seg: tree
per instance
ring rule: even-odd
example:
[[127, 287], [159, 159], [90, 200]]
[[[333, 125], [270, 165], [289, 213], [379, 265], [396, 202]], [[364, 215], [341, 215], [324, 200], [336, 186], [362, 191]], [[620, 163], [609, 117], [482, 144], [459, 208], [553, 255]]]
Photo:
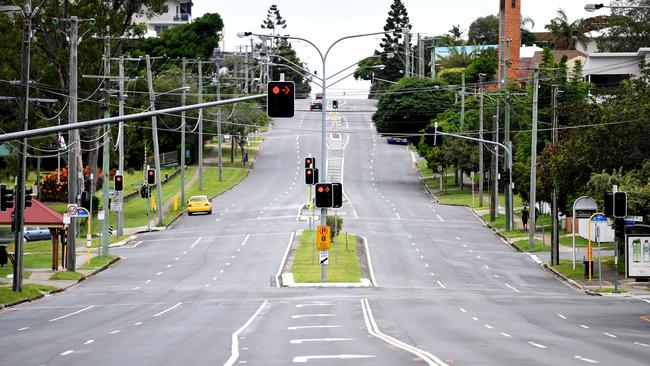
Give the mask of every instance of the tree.
[[493, 45], [498, 44], [498, 39], [499, 31], [498, 33], [499, 24], [497, 16], [493, 15], [489, 15], [484, 17], [479, 17], [472, 22], [469, 28], [468, 35], [470, 43], [479, 44], [484, 44]]
[[[355, 77], [367, 80], [371, 80], [373, 71], [376, 78], [391, 81], [396, 81], [403, 77], [405, 52], [405, 46], [403, 41], [402, 43], [403, 34], [402, 30], [410, 29], [408, 13], [404, 4], [401, 0], [394, 0], [391, 6], [384, 28], [385, 33], [380, 44], [380, 50], [374, 52], [374, 56], [365, 59], [359, 63], [358, 67], [355, 71]], [[378, 80], [375, 80], [371, 87], [369, 98], [374, 98], [377, 92], [387, 88], [390, 83]], [[370, 72], [365, 68], [374, 65], [384, 65], [383, 70], [377, 69]]]
[[[611, 16], [598, 18], [604, 21], [600, 27], [608, 30], [603, 36], [598, 39], [598, 46], [601, 51], [614, 52], [636, 52], [639, 48], [646, 47], [650, 44], [650, 12], [646, 9], [641, 9], [627, 8], [625, 9], [611, 9]], [[611, 2], [610, 6], [650, 6], [650, 0], [616, 0]]]
[[587, 38], [584, 33], [585, 32], [582, 26], [582, 20], [577, 20], [569, 23], [568, 17], [563, 9], [558, 9], [557, 16], [550, 21], [551, 22], [544, 27], [550, 31], [554, 39], [556, 49], [575, 49], [576, 41], [587, 42]]
[[[426, 127], [433, 118], [454, 104], [454, 93], [444, 88], [446, 84], [441, 81], [415, 77], [409, 77], [400, 80], [389, 88], [389, 92], [380, 96], [376, 111], [372, 118], [380, 134], [417, 134]], [[409, 138], [414, 144], [419, 140], [419, 136]]]
[[287, 28], [286, 22], [282, 17], [279, 10], [277, 4], [272, 4], [267, 11], [267, 16], [260, 26], [262, 29], [266, 29], [274, 31], [278, 29], [278, 28], [283, 29]]

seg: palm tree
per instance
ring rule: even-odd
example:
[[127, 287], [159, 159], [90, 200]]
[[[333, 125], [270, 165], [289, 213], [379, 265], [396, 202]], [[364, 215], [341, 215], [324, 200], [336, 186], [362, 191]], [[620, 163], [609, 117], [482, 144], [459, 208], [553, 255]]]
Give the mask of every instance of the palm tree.
[[576, 40], [585, 43], [587, 41], [582, 24], [582, 19], [580, 19], [570, 23], [564, 9], [558, 9], [556, 17], [550, 21], [551, 22], [544, 27], [551, 32], [555, 42], [555, 48], [560, 48], [560, 45], [564, 45], [564, 49], [575, 49]]

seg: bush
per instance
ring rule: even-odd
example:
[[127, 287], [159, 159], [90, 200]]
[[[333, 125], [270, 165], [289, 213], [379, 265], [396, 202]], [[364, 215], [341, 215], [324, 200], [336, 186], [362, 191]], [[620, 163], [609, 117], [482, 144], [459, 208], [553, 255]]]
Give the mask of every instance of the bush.
[[343, 225], [343, 218], [339, 216], [327, 216], [327, 220], [326, 221], [327, 225], [331, 227], [332, 238], [336, 237], [337, 236], [339, 232], [341, 232]]

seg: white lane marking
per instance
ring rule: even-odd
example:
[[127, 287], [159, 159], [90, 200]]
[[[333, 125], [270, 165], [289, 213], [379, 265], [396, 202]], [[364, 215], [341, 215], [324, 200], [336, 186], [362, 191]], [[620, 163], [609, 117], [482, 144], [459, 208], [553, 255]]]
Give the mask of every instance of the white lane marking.
[[269, 300], [265, 300], [260, 306], [254, 314], [249, 318], [245, 324], [234, 332], [231, 337], [231, 355], [229, 359], [224, 363], [224, 366], [232, 366], [235, 362], [239, 356], [239, 336], [255, 319], [266, 305]]
[[111, 334], [116, 334], [120, 332], [120, 330], [116, 330], [109, 333], [110, 334], [113, 335]]
[[378, 286], [375, 276], [372, 262], [370, 250], [369, 248], [367, 239], [364, 237], [360, 237], [363, 239], [367, 260], [368, 268], [370, 275], [370, 279], [373, 286], [376, 287]]
[[507, 283], [505, 283], [506, 286], [510, 288], [514, 291], [516, 292], [520, 292], [520, 290], [519, 290]]
[[231, 258], [231, 259], [235, 259], [236, 257], [236, 255], [232, 255]]
[[419, 248], [416, 248], [416, 252], [419, 252], [420, 251]]
[[131, 248], [135, 248], [141, 244], [142, 243], [144, 242], [142, 241], [140, 241], [135, 244], [131, 246]]
[[345, 354], [340, 354], [338, 355], [319, 355], [301, 356], [297, 356], [293, 358], [292, 363], [306, 363], [310, 360], [325, 359], [356, 359], [373, 358], [377, 356], [371, 355], [367, 355]]
[[69, 314], [56, 318], [48, 320], [51, 322], [57, 321], [80, 313], [90, 309], [94, 307], [94, 305], [92, 305], [87, 307]]
[[463, 309], [465, 308], [459, 307], [460, 311], [464, 313], [467, 313], [467, 310]]
[[484, 324], [485, 327], [489, 329], [493, 329], [493, 326], [492, 326], [488, 324]]
[[424, 256], [422, 255], [419, 256], [421, 257], [419, 258], [424, 259]]
[[190, 248], [193, 248], [201, 241], [202, 237], [199, 237], [191, 246]]
[[607, 332], [603, 332], [603, 334], [611, 338], [617, 338], [617, 336], [613, 334]]
[[500, 279], [500, 276], [496, 274], [494, 274], [494, 278], [498, 279], [499, 277]]
[[158, 276], [162, 275], [162, 272], [158, 272], [157, 274], [156, 272], [156, 276]]
[[557, 316], [563, 319], [567, 319], [567, 317], [561, 314], [557, 313], [556, 314]]
[[230, 262], [228, 262], [227, 261], [226, 266], [230, 266]]
[[460, 242], [461, 238], [457, 236], [456, 236], [456, 240], [459, 240]]
[[165, 310], [154, 315], [153, 316], [153, 317], [157, 317], [162, 315], [176, 308], [182, 304], [182, 302], [178, 302], [178, 303], [171, 307]]
[[438, 280], [439, 281], [436, 281], [438, 285], [444, 289], [446, 289], [446, 287], [442, 282]]
[[73, 350], [68, 350], [60, 354], [60, 356], [66, 356], [73, 353], [75, 351]]
[[530, 341], [527, 343], [535, 347], [543, 349], [546, 349], [547, 347], [541, 344], [536, 343], [532, 341]]
[[187, 251], [185, 251], [181, 254], [184, 255], [188, 254], [187, 253]]
[[425, 263], [425, 267], [429, 268], [429, 264], [427, 263]]
[[95, 340], [91, 339], [87, 341], [83, 344], [87, 345], [93, 343], [94, 341]]
[[29, 329], [29, 327], [25, 327], [18, 329], [18, 331], [23, 331]]
[[280, 281], [279, 281], [282, 269], [283, 269], [291, 247], [296, 232], [292, 232], [290, 236], [289, 240], [282, 258], [275, 276], [276, 288], [280, 288]]
[[179, 259], [181, 258], [177, 257], [173, 259], [175, 260], [173, 261], [176, 261], [181, 260]]
[[503, 332], [499, 333], [505, 337], [509, 338], [512, 337], [510, 334]]
[[293, 319], [297, 319], [315, 317], [334, 317], [338, 315], [334, 314], [318, 313], [320, 314], [306, 314], [292, 315], [291, 318]]
[[362, 310], [366, 327], [370, 335], [377, 337], [390, 344], [411, 353], [424, 361], [431, 366], [449, 366], [447, 364], [432, 354], [428, 352], [415, 347], [401, 341], [385, 334], [380, 331], [376, 323], [367, 299], [362, 299], [361, 302]]
[[638, 342], [634, 342], [635, 345], [638, 345], [644, 347], [650, 347], [650, 345], [644, 343]]
[[467, 245], [465, 244], [461, 245], [464, 247], [462, 248], [467, 248]]
[[435, 276], [435, 273], [431, 272], [430, 273], [431, 276]]
[[471, 318], [475, 321], [476, 321], [480, 320], [476, 317], [473, 317]]
[[150, 280], [146, 280], [145, 283], [149, 283], [153, 280], [148, 279]]
[[598, 361], [587, 358], [581, 356], [576, 355], [574, 358], [579, 360], [584, 361], [588, 363], [594, 364], [598, 364], [599, 363]]
[[484, 268], [488, 270], [491, 268], [487, 265], [484, 265]]
[[133, 324], [134, 326], [138, 326], [144, 323], [142, 322], [138, 322]]
[[241, 246], [245, 246], [249, 238], [250, 238], [250, 234], [248, 234], [243, 241], [242, 240]]
[[398, 214], [400, 213], [396, 213], [397, 219], [401, 221], [402, 219], [400, 215]]
[[334, 304], [330, 303], [312, 303], [310, 304], [298, 304], [294, 306], [297, 308], [301, 308], [315, 306], [331, 306]]
[[481, 258], [481, 257], [477, 255], [476, 258], [480, 260]]
[[310, 329], [329, 328], [340, 328], [343, 326], [337, 325], [314, 325], [310, 326], [291, 326], [287, 327], [287, 330], [291, 330]]
[[165, 267], [167, 268], [171, 268], [172, 266], [173, 265], [169, 264]]
[[292, 339], [290, 340], [290, 344], [301, 344], [304, 342], [330, 342], [347, 341], [351, 341], [354, 339], [350, 338], [315, 338], [313, 339]]
[[441, 221], [439, 222], [444, 222], [443, 218], [438, 214], [437, 213], [437, 218]]
[[225, 271], [222, 269], [218, 272], [221, 274]]
[[212, 280], [215, 281], [217, 280], [217, 277], [213, 277]]
[[580, 327], [581, 327], [585, 329], [589, 329], [589, 327], [585, 325], [581, 324], [580, 323]]
[[209, 283], [205, 285], [206, 288], [211, 286], [210, 285]]

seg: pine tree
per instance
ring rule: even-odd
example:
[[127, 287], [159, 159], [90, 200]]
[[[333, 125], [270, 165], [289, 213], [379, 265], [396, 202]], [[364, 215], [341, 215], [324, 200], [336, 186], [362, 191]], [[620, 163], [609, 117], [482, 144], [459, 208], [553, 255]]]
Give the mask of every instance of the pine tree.
[[276, 4], [272, 4], [267, 11], [267, 16], [261, 25], [261, 29], [268, 29], [274, 31], [279, 28], [284, 29], [287, 27], [286, 22], [280, 14], [279, 8]]

